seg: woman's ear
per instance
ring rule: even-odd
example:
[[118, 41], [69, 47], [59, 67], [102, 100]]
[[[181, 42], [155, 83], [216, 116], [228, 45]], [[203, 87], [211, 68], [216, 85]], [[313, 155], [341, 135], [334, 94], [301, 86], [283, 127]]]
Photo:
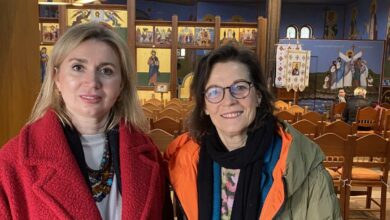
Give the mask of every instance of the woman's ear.
[[59, 91], [62, 90], [59, 88], [61, 88], [59, 80], [59, 71], [58, 67], [54, 67], [53, 74], [53, 79], [56, 86]]
[[257, 91], [257, 102], [258, 106], [260, 106], [262, 98], [261, 92]]

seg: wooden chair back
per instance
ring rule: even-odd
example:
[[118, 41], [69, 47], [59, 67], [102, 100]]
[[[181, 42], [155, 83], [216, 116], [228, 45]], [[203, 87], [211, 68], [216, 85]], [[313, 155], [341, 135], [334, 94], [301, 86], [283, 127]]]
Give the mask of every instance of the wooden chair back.
[[172, 118], [176, 120], [178, 120], [182, 119], [182, 114], [179, 110], [172, 108], [164, 108], [164, 109], [158, 112], [158, 119], [164, 117], [168, 117]]
[[280, 111], [275, 114], [275, 115], [278, 119], [282, 121], [286, 121], [286, 122], [291, 124], [297, 121], [297, 114], [293, 114], [287, 111]]
[[159, 106], [161, 109], [163, 106], [163, 102], [161, 100], [154, 98], [147, 100], [144, 102], [144, 104], [149, 103], [153, 104], [154, 105]]
[[164, 108], [170, 108], [175, 109], [180, 111], [183, 107], [180, 103], [174, 102], [168, 102], [165, 106]]
[[338, 103], [333, 103], [331, 108], [330, 117], [332, 121], [339, 119], [342, 119], [342, 116], [344, 111], [346, 107], [346, 103], [345, 102], [342, 102]]
[[147, 109], [151, 111], [155, 111], [156, 110], [158, 111], [162, 109], [161, 106], [156, 105], [152, 103], [146, 103], [142, 105], [142, 107]]
[[311, 122], [305, 119], [302, 119], [292, 124], [293, 127], [311, 139], [313, 139], [318, 136], [318, 125]]
[[281, 111], [286, 110], [288, 109], [290, 105], [287, 103], [281, 100], [277, 100], [274, 104], [277, 111]]
[[296, 113], [303, 114], [305, 113], [305, 108], [303, 108], [297, 105], [294, 105], [290, 106], [288, 109], [287, 107], [287, 111], [293, 114], [298, 114]]
[[310, 111], [308, 112], [307, 112], [301, 115], [300, 119], [305, 119], [310, 121], [316, 124], [322, 124], [325, 120], [325, 115], [314, 111]]
[[152, 119], [156, 119], [157, 115], [156, 116], [156, 111], [153, 111], [146, 108], [142, 107], [142, 110], [146, 118]]
[[[379, 115], [380, 111], [378, 111], [375, 109], [371, 107], [365, 107], [361, 109], [359, 108], [357, 111], [356, 118], [354, 122], [352, 124], [353, 129], [357, 131], [357, 136], [361, 136], [373, 133], [377, 131], [379, 123]], [[360, 131], [361, 129], [365, 131]]]
[[164, 130], [169, 133], [173, 135], [179, 135], [181, 132], [182, 128], [181, 121], [173, 119], [174, 118], [168, 117], [163, 117], [157, 120], [151, 120], [151, 124], [149, 128], [154, 129], [158, 128]]
[[390, 109], [390, 103], [381, 103], [380, 106], [387, 109]]
[[322, 134], [331, 133], [337, 134], [339, 136], [346, 139], [348, 135], [352, 135], [353, 133], [352, 126], [345, 122], [341, 120], [337, 120], [333, 122], [324, 126], [323, 129]]
[[158, 129], [154, 129], [149, 132], [149, 135], [153, 141], [162, 153], [166, 151], [165, 150], [169, 144], [170, 143], [172, 142], [175, 136], [161, 129], [160, 129], [156, 128]]

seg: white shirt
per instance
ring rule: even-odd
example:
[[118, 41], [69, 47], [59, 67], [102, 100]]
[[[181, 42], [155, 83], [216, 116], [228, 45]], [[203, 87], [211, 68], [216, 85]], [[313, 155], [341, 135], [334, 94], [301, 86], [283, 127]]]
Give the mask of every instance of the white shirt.
[[[91, 169], [98, 170], [104, 153], [106, 137], [107, 136], [104, 133], [93, 135], [82, 135], [80, 139], [82, 144], [85, 157], [86, 163]], [[110, 192], [102, 201], [96, 203], [97, 206], [103, 220], [121, 220], [122, 201], [121, 196], [119, 190], [117, 186], [117, 180], [116, 175], [114, 175], [112, 184]]]

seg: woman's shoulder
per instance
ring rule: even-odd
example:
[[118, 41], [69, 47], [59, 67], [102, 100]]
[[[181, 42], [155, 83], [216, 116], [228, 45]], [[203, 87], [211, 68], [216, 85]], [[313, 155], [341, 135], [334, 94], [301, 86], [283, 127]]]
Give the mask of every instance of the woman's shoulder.
[[177, 137], [168, 145], [167, 149], [164, 154], [164, 158], [168, 160], [168, 161], [172, 159], [173, 158], [181, 157], [192, 158], [199, 158], [199, 151], [200, 147], [198, 143], [190, 136], [188, 132], [183, 134], [182, 134]]

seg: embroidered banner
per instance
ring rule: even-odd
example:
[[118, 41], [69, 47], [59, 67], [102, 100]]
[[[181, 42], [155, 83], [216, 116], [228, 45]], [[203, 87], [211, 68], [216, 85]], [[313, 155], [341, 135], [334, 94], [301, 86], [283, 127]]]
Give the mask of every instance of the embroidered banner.
[[291, 49], [297, 50], [301, 50], [301, 45], [299, 44], [278, 44], [277, 49], [276, 58], [276, 62], [275, 81], [275, 85], [277, 88], [281, 88], [285, 87], [286, 81], [287, 60], [287, 51]]
[[287, 50], [287, 60], [286, 77], [286, 81], [285, 86], [287, 91], [288, 91], [292, 89], [296, 92], [299, 91], [304, 91], [304, 90], [308, 85], [309, 81], [310, 59], [310, 51], [302, 50]]

